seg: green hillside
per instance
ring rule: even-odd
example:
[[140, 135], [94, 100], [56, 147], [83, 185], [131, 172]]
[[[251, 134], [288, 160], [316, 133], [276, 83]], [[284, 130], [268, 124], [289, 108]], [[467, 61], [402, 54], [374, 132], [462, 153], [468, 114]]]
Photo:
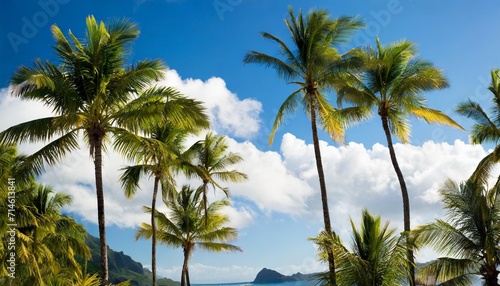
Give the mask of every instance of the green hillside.
[[[131, 279], [132, 285], [141, 286], [151, 285], [152, 281], [152, 274], [149, 269], [145, 269], [141, 263], [135, 261], [129, 256], [125, 254], [121, 251], [117, 252], [108, 247], [109, 280], [112, 283], [118, 283]], [[93, 258], [87, 262], [87, 272], [92, 274], [94, 273], [98, 273], [100, 268], [100, 262], [99, 239], [89, 234], [86, 239], [86, 243], [89, 247]], [[156, 280], [158, 286], [179, 286], [180, 283], [167, 278], [160, 278]]]

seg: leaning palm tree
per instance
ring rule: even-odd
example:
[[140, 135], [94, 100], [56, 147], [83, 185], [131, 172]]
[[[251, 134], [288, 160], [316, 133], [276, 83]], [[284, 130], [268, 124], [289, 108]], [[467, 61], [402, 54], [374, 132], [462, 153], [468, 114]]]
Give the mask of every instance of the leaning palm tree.
[[500, 162], [500, 145], [497, 144], [500, 138], [500, 70], [491, 70], [491, 84], [488, 89], [493, 94], [492, 101], [493, 105], [489, 116], [479, 104], [479, 103], [469, 100], [458, 105], [456, 109], [457, 112], [462, 115], [475, 120], [476, 122], [471, 132], [471, 139], [474, 144], [480, 144], [488, 142], [491, 142], [497, 145], [494, 150], [485, 157], [478, 165], [472, 177], [484, 183], [490, 178], [490, 172], [495, 163]]
[[[87, 31], [84, 39], [80, 40], [69, 31], [69, 41], [56, 25], [52, 26], [52, 33], [56, 41], [55, 49], [58, 57], [58, 65], [47, 61], [35, 60], [33, 67], [21, 66], [12, 78], [12, 94], [23, 99], [40, 101], [52, 109], [54, 116], [34, 120], [16, 125], [0, 133], [0, 143], [49, 142], [46, 146], [30, 156], [25, 165], [29, 166], [38, 173], [42, 172], [45, 164], [55, 165], [68, 153], [79, 148], [79, 135], [83, 134], [94, 166], [100, 245], [102, 285], [108, 284], [108, 274], [102, 165], [102, 153], [107, 144], [114, 136], [132, 131], [136, 132], [142, 128], [168, 119], [176, 124], [185, 125], [194, 125], [183, 114], [194, 101], [177, 95], [176, 91], [171, 88], [150, 86], [165, 75], [165, 66], [160, 60], [142, 61], [130, 66], [126, 65], [128, 49], [132, 43], [139, 35], [139, 31], [134, 23], [126, 20], [117, 21], [107, 25], [97, 22], [93, 16], [89, 16], [86, 20]], [[179, 100], [168, 100], [175, 95]]]
[[[395, 234], [395, 229], [389, 229], [389, 223], [382, 224], [380, 217], [371, 215], [367, 210], [363, 210], [361, 218], [361, 228], [358, 230], [351, 218], [352, 236], [352, 242], [350, 245], [350, 250], [344, 246], [340, 238], [334, 233], [329, 236], [323, 231], [316, 237], [311, 239], [318, 247], [318, 254], [321, 260], [325, 261], [327, 259], [326, 250], [328, 240], [332, 241], [333, 249], [336, 259], [338, 285], [345, 286], [355, 285], [360, 286], [394, 286], [403, 285], [408, 274], [406, 250], [403, 237]], [[320, 279], [324, 280], [324, 275], [320, 275]]]
[[[184, 145], [184, 139], [188, 132], [182, 129], [177, 129], [166, 124], [162, 126], [157, 126], [148, 131], [148, 137], [143, 137], [132, 134], [126, 134], [123, 136], [119, 136], [115, 142], [117, 147], [122, 153], [127, 154], [127, 158], [139, 163], [136, 165], [124, 167], [122, 175], [120, 179], [126, 195], [129, 198], [133, 196], [139, 188], [139, 182], [142, 176], [147, 175], [154, 179], [151, 207], [152, 247], [152, 271], [153, 285], [156, 285], [156, 221], [153, 214], [156, 213], [156, 203], [158, 191], [161, 184], [162, 197], [164, 201], [170, 199], [169, 191], [173, 189], [175, 185], [174, 178], [174, 171], [181, 169]], [[204, 116], [203, 110], [200, 106], [194, 105], [190, 108], [199, 108], [199, 118]], [[199, 127], [208, 127], [208, 117], [205, 117], [205, 126]]]
[[[298, 85], [298, 89], [288, 96], [278, 110], [269, 139], [269, 144], [273, 141], [275, 133], [284, 120], [286, 114], [294, 112], [299, 105], [303, 107], [310, 120], [317, 169], [319, 180], [325, 229], [328, 234], [332, 232], [325, 179], [321, 157], [317, 123], [333, 138], [338, 141], [342, 140], [347, 123], [354, 118], [358, 120], [361, 118], [358, 108], [348, 108], [344, 110], [339, 110], [333, 107], [328, 101], [325, 92], [330, 88], [330, 81], [339, 70], [339, 63], [342, 63], [342, 57], [335, 47], [344, 42], [362, 25], [356, 18], [344, 17], [332, 19], [325, 10], [312, 10], [304, 16], [301, 10], [296, 18], [292, 8], [289, 8], [289, 18], [284, 21], [292, 37], [293, 44], [289, 47], [284, 41], [269, 33], [262, 33], [263, 37], [274, 42], [279, 46], [282, 58], [272, 56], [256, 51], [249, 52], [244, 59], [244, 63], [257, 63], [275, 69], [278, 75], [288, 82]], [[335, 286], [335, 266], [333, 254], [329, 252], [329, 268], [331, 275], [330, 283]]]
[[423, 268], [419, 274], [426, 285], [472, 285], [472, 280], [475, 275], [479, 275], [483, 281], [483, 285], [492, 286], [499, 286], [498, 278], [500, 263], [500, 185], [497, 184], [489, 190], [486, 185], [471, 178], [467, 181], [459, 184], [448, 179], [440, 190], [443, 200], [444, 207], [447, 211], [445, 220], [441, 220], [421, 226], [412, 232], [417, 244], [429, 245], [447, 257], [438, 258]]
[[229, 151], [225, 136], [219, 136], [212, 132], [210, 132], [205, 135], [204, 139], [193, 144], [186, 152], [190, 159], [189, 163], [184, 164], [184, 169], [185, 173], [189, 178], [196, 177], [202, 179], [202, 204], [206, 214], [208, 205], [207, 194], [209, 185], [212, 185], [213, 188], [222, 190], [227, 197], [229, 197], [229, 192], [228, 188], [221, 186], [219, 181], [236, 183], [245, 181], [247, 178], [247, 174], [234, 170], [228, 170], [229, 167], [242, 161], [243, 159], [240, 155]]
[[[431, 123], [443, 124], [461, 128], [457, 123], [439, 110], [428, 108], [425, 104], [425, 98], [420, 94], [424, 92], [446, 88], [448, 84], [446, 79], [440, 70], [435, 67], [430, 62], [417, 58], [417, 49], [413, 43], [405, 40], [383, 46], [377, 37], [376, 48], [370, 47], [356, 50], [353, 55], [359, 62], [361, 73], [354, 72], [346, 76], [337, 85], [338, 102], [346, 101], [360, 105], [365, 105], [378, 111], [387, 141], [390, 157], [399, 182], [403, 202], [404, 224], [404, 231], [408, 233], [411, 229], [410, 222], [410, 200], [405, 180], [396, 157], [392, 139], [392, 134], [405, 144], [409, 142], [410, 132], [409, 117], [413, 116]], [[408, 247], [408, 252], [410, 267], [410, 285], [415, 285], [412, 248]]]
[[[169, 210], [169, 213], [156, 212], [155, 217], [157, 221], [158, 229], [158, 241], [168, 246], [178, 247], [182, 247], [184, 255], [184, 259], [181, 276], [181, 286], [190, 286], [189, 272], [188, 263], [193, 251], [198, 247], [205, 250], [218, 252], [225, 251], [242, 251], [239, 247], [229, 244], [228, 242], [237, 238], [237, 230], [233, 228], [224, 226], [229, 220], [227, 216], [220, 213], [221, 208], [228, 206], [229, 202], [225, 200], [213, 202], [207, 207], [207, 213], [204, 213], [203, 208], [200, 208], [202, 201], [200, 197], [203, 194], [201, 188], [196, 189], [192, 189], [188, 186], [183, 186], [181, 192], [177, 194], [175, 199], [165, 203]], [[137, 232], [136, 239], [142, 238], [149, 239], [152, 235], [152, 226], [143, 222]], [[149, 214], [152, 210], [148, 206], [144, 208]], [[209, 220], [205, 224], [205, 218]]]

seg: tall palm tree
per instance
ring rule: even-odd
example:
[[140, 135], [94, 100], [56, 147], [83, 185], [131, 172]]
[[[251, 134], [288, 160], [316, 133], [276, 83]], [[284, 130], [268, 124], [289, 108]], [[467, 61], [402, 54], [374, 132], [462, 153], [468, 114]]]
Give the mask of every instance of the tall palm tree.
[[[172, 197], [168, 193], [173, 189], [175, 185], [173, 172], [181, 168], [182, 154], [184, 147], [184, 139], [188, 131], [174, 128], [171, 126], [165, 125], [161, 127], [157, 126], [148, 131], [149, 137], [142, 137], [131, 134], [127, 134], [118, 138], [115, 142], [122, 153], [126, 154], [129, 159], [139, 163], [136, 165], [124, 167], [120, 180], [125, 191], [125, 195], [129, 198], [133, 196], [139, 188], [139, 182], [142, 176], [148, 175], [154, 179], [151, 207], [152, 245], [152, 267], [153, 285], [156, 285], [156, 221], [155, 219], [157, 194], [161, 183], [162, 196], [163, 200], [168, 200]], [[199, 117], [205, 116], [205, 125], [199, 127], [208, 127], [208, 118], [204, 115], [202, 107], [194, 105], [192, 108], [199, 108]]]
[[343, 245], [341, 239], [334, 233], [329, 236], [323, 231], [319, 236], [310, 239], [318, 245], [319, 255], [322, 260], [327, 260], [326, 249], [327, 245], [326, 241], [333, 240], [333, 248], [337, 261], [337, 280], [338, 285], [377, 286], [396, 286], [404, 284], [408, 275], [406, 249], [404, 245], [404, 240], [402, 236], [395, 235], [395, 229], [389, 229], [389, 222], [382, 225], [380, 216], [375, 217], [366, 210], [362, 210], [361, 227], [358, 231], [351, 218], [352, 236], [351, 251]]
[[479, 180], [484, 183], [490, 178], [490, 172], [495, 163], [500, 162], [500, 145], [497, 144], [500, 137], [500, 70], [491, 70], [491, 83], [488, 89], [493, 95], [492, 100], [493, 106], [492, 106], [490, 115], [488, 115], [480, 105], [480, 104], [471, 100], [461, 103], [457, 106], [456, 111], [462, 115], [475, 120], [476, 122], [471, 132], [471, 139], [474, 144], [480, 144], [490, 142], [497, 145], [494, 150], [485, 157], [478, 165], [472, 177]]
[[84, 39], [80, 40], [69, 31], [69, 41], [56, 25], [52, 25], [52, 33], [56, 41], [55, 49], [58, 57], [58, 65], [47, 61], [36, 60], [31, 68], [23, 66], [12, 76], [13, 95], [25, 99], [37, 100], [52, 108], [54, 116], [34, 120], [16, 125], [0, 133], [0, 142], [7, 143], [36, 142], [50, 142], [44, 147], [34, 153], [26, 163], [38, 173], [42, 172], [45, 163], [52, 165], [58, 163], [67, 153], [79, 148], [79, 134], [83, 133], [88, 148], [94, 162], [94, 166], [100, 245], [102, 285], [107, 284], [108, 277], [104, 199], [102, 175], [102, 153], [106, 143], [114, 136], [131, 131], [138, 131], [142, 127], [157, 123], [165, 118], [176, 123], [189, 125], [194, 123], [185, 120], [183, 112], [193, 101], [183, 97], [178, 101], [168, 101], [169, 97], [175, 94], [174, 89], [150, 86], [165, 75], [165, 66], [160, 60], [142, 61], [130, 66], [126, 65], [128, 49], [132, 43], [139, 35], [139, 31], [134, 23], [126, 20], [117, 21], [107, 25], [102, 22], [97, 22], [93, 15], [86, 18], [86, 34]]
[[[318, 136], [317, 123], [333, 138], [338, 141], [342, 140], [344, 133], [344, 129], [350, 120], [361, 118], [358, 108], [348, 108], [344, 110], [339, 110], [333, 107], [328, 101], [325, 92], [329, 89], [331, 78], [339, 71], [338, 66], [342, 61], [342, 57], [335, 47], [344, 42], [363, 24], [355, 18], [343, 17], [332, 20], [325, 10], [312, 10], [304, 16], [301, 10], [296, 17], [291, 7], [289, 7], [289, 16], [285, 23], [292, 37], [292, 46], [288, 46], [284, 41], [269, 33], [262, 33], [263, 37], [276, 43], [280, 47], [281, 58], [255, 51], [249, 52], [244, 59], [244, 63], [257, 63], [275, 69], [279, 77], [290, 83], [298, 85], [298, 89], [288, 96], [278, 110], [269, 139], [269, 144], [273, 141], [275, 133], [284, 120], [286, 114], [294, 112], [299, 105], [303, 107], [310, 120], [315, 157], [319, 180], [325, 229], [327, 233], [332, 233], [328, 203], [327, 192]], [[333, 254], [328, 249], [329, 255], [328, 263], [331, 276], [331, 285], [336, 285], [335, 278], [335, 266]]]
[[225, 136], [219, 136], [212, 132], [206, 134], [204, 139], [193, 144], [186, 153], [191, 157], [189, 164], [184, 164], [184, 171], [188, 177], [199, 177], [202, 181], [202, 204], [206, 214], [208, 204], [207, 197], [208, 185], [212, 185], [214, 189], [219, 189], [223, 191], [228, 198], [229, 196], [229, 191], [226, 187], [222, 187], [218, 181], [235, 183], [244, 181], [248, 178], [246, 174], [235, 170], [228, 170], [227, 168], [244, 160], [240, 155], [229, 151]]
[[448, 179], [440, 190], [443, 200], [444, 208], [448, 211], [445, 220], [441, 220], [418, 227], [413, 233], [417, 244], [429, 245], [439, 252], [447, 256], [439, 258], [423, 268], [420, 274], [423, 281], [428, 285], [472, 285], [471, 279], [478, 274], [482, 279], [485, 286], [499, 286], [498, 278], [500, 263], [500, 185], [496, 184], [493, 188], [487, 189], [486, 185], [471, 178], [467, 181], [459, 184]]
[[[181, 286], [190, 286], [189, 272], [188, 263], [193, 251], [198, 247], [205, 250], [218, 252], [225, 251], [242, 251], [238, 246], [226, 243], [237, 238], [237, 230], [233, 228], [223, 226], [229, 221], [228, 217], [220, 213], [221, 208], [229, 205], [229, 201], [225, 200], [213, 202], [207, 207], [207, 213], [199, 206], [203, 203], [199, 196], [203, 194], [201, 189], [192, 189], [186, 185], [182, 187], [182, 191], [176, 195], [176, 199], [165, 202], [169, 210], [169, 214], [156, 212], [155, 217], [157, 221], [158, 229], [158, 241], [168, 246], [178, 247], [182, 247], [184, 255], [184, 259], [181, 277]], [[152, 235], [152, 226], [143, 222], [137, 232], [136, 239], [142, 238], [149, 239]], [[145, 210], [149, 213], [152, 212], [151, 208], [145, 206]], [[209, 220], [205, 224], [205, 218]]]
[[[403, 202], [404, 224], [404, 231], [408, 233], [411, 229], [410, 222], [410, 200], [405, 180], [396, 157], [392, 139], [392, 134], [405, 144], [409, 142], [410, 132], [409, 117], [414, 116], [429, 123], [445, 124], [462, 129], [461, 126], [439, 110], [428, 108], [425, 104], [425, 98], [420, 94], [424, 92], [446, 88], [448, 84], [442, 72], [427, 61], [417, 58], [417, 49], [413, 43], [405, 40], [383, 46], [377, 37], [376, 48], [370, 47], [356, 50], [353, 54], [359, 62], [361, 69], [361, 73], [352, 73], [343, 78], [337, 85], [338, 102], [346, 101], [376, 109], [381, 121], [387, 142], [391, 160], [399, 182]], [[408, 246], [408, 253], [410, 264], [410, 284], [415, 286], [413, 259], [413, 250]]]

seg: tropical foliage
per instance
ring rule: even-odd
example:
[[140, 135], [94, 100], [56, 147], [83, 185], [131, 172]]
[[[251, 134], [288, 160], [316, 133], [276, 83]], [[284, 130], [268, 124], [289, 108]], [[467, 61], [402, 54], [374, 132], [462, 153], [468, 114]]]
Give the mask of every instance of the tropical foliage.
[[108, 275], [105, 227], [104, 194], [102, 179], [102, 153], [106, 143], [114, 136], [121, 136], [167, 120], [189, 129], [197, 123], [183, 112], [196, 103], [195, 101], [181, 96], [174, 89], [153, 86], [154, 82], [164, 77], [165, 67], [160, 60], [143, 61], [131, 66], [126, 65], [127, 50], [140, 33], [134, 23], [127, 20], [116, 21], [107, 25], [90, 16], [86, 20], [87, 29], [85, 40], [80, 40], [69, 31], [70, 40], [62, 33], [58, 26], [52, 26], [52, 33], [56, 41], [55, 49], [58, 57], [59, 65], [46, 61], [36, 60], [32, 67], [21, 66], [12, 78], [13, 90], [12, 94], [21, 98], [40, 101], [52, 108], [54, 116], [34, 120], [16, 125], [0, 133], [0, 142], [14, 144], [26, 142], [49, 142], [28, 158], [25, 163], [38, 174], [42, 173], [45, 163], [53, 165], [62, 159], [66, 154], [79, 148], [79, 134], [83, 135], [95, 166], [96, 192], [101, 250], [103, 284], [107, 283]]
[[[17, 186], [14, 212], [15, 216], [15, 227], [6, 225], [7, 220], [2, 220], [1, 226], [2, 232], [2, 243], [0, 250], [2, 261], [6, 262], [14, 250], [16, 263], [13, 277], [5, 278], [17, 285], [51, 285], [55, 283], [70, 284], [73, 278], [81, 274], [81, 268], [76, 259], [76, 254], [85, 258], [90, 258], [90, 253], [84, 241], [85, 229], [71, 217], [61, 214], [60, 209], [71, 202], [71, 198], [67, 194], [56, 193], [48, 187], [33, 182], [24, 186]], [[3, 278], [13, 271], [6, 268], [10, 265], [2, 263], [1, 271]], [[8, 206], [2, 204], [0, 211], [1, 216], [7, 218]], [[15, 237], [15, 249], [9, 248], [10, 237]]]
[[423, 268], [420, 274], [420, 279], [427, 285], [472, 285], [473, 275], [479, 275], [482, 279], [484, 284], [489, 286], [498, 285], [498, 276], [500, 264], [500, 185], [497, 184], [489, 190], [486, 185], [474, 180], [470, 179], [459, 184], [448, 179], [440, 190], [443, 200], [444, 207], [447, 211], [445, 220], [441, 220], [418, 227], [413, 233], [417, 244], [429, 245], [444, 255]]
[[[230, 220], [227, 216], [220, 213], [221, 209], [229, 205], [228, 200], [223, 200], [210, 203], [206, 209], [206, 214], [203, 207], [201, 207], [203, 189], [193, 189], [185, 185], [180, 192], [176, 194], [176, 199], [165, 202], [169, 212], [165, 213], [157, 212], [155, 216], [158, 228], [157, 238], [159, 242], [165, 245], [175, 247], [180, 247], [183, 249], [184, 259], [181, 276], [181, 286], [190, 285], [189, 269], [188, 265], [189, 259], [196, 248], [205, 250], [218, 252], [225, 251], [242, 251], [239, 247], [227, 243], [237, 238], [237, 233], [236, 229], [224, 225]], [[152, 226], [143, 222], [138, 229], [136, 239], [142, 238], [149, 239], [152, 235]], [[152, 211], [150, 207], [145, 207], [146, 212], [150, 213]]]
[[[345, 101], [377, 110], [386, 137], [391, 160], [399, 182], [403, 201], [404, 223], [404, 229], [407, 233], [411, 230], [410, 221], [410, 200], [405, 180], [398, 162], [391, 137], [394, 136], [404, 143], [409, 143], [410, 132], [409, 117], [413, 116], [431, 123], [443, 124], [461, 128], [457, 123], [439, 110], [428, 108], [425, 104], [425, 98], [421, 95], [423, 92], [446, 88], [448, 84], [442, 72], [430, 62], [417, 58], [417, 50], [414, 43], [404, 40], [383, 46], [377, 37], [375, 48], [371, 47], [361, 48], [354, 51], [351, 56], [358, 61], [359, 72], [346, 74], [337, 85], [338, 103]], [[411, 285], [415, 285], [413, 265], [413, 254], [411, 248], [407, 248], [411, 270]]]
[[207, 195], [209, 185], [212, 185], [213, 188], [222, 190], [227, 197], [229, 197], [229, 189], [222, 186], [219, 181], [237, 183], [247, 180], [247, 175], [237, 170], [228, 170], [229, 167], [242, 161], [244, 159], [238, 154], [230, 151], [225, 136], [219, 136], [212, 132], [208, 132], [203, 139], [196, 143], [186, 152], [188, 157], [189, 162], [183, 164], [185, 173], [189, 177], [196, 177], [202, 180], [202, 203], [206, 215], [208, 202]]
[[[325, 93], [331, 86], [331, 82], [345, 65], [341, 55], [336, 48], [340, 44], [346, 42], [356, 29], [363, 26], [357, 18], [343, 17], [332, 20], [325, 10], [311, 10], [304, 16], [301, 10], [297, 17], [292, 8], [289, 8], [289, 18], [284, 20], [292, 38], [292, 46], [287, 45], [284, 41], [269, 33], [262, 33], [263, 37], [276, 43], [280, 49], [281, 58], [255, 51], [249, 52], [244, 59], [244, 63], [256, 63], [275, 69], [279, 77], [290, 83], [298, 85], [298, 89], [288, 96], [279, 109], [274, 122], [269, 139], [269, 144], [273, 142], [275, 133], [284, 120], [286, 114], [294, 112], [299, 106], [303, 108], [310, 120], [316, 162], [320, 186], [325, 229], [328, 233], [332, 232], [325, 179], [320, 150], [317, 123], [335, 140], [342, 141], [344, 134], [344, 128], [353, 121], [360, 120], [363, 114], [358, 108], [354, 107], [341, 110], [337, 109], [329, 103]], [[329, 266], [332, 285], [336, 285], [335, 278], [335, 264], [333, 254], [328, 250], [329, 256]]]
[[[150, 137], [143, 137], [132, 134], [125, 134], [117, 137], [116, 144], [117, 147], [128, 159], [139, 163], [138, 165], [128, 166], [122, 169], [123, 173], [120, 179], [126, 195], [129, 198], [133, 196], [139, 187], [139, 181], [142, 176], [148, 175], [154, 179], [151, 208], [152, 244], [152, 264], [153, 286], [156, 286], [156, 229], [154, 215], [156, 208], [157, 193], [161, 184], [162, 196], [163, 200], [170, 200], [169, 191], [175, 187], [174, 172], [180, 170], [185, 161], [183, 151], [185, 138], [188, 133], [186, 129], [175, 128], [172, 124], [163, 124], [162, 126], [158, 125], [146, 130]], [[186, 112], [186, 116], [192, 116], [193, 121], [199, 122], [198, 128], [206, 128], [209, 124], [200, 101], [190, 107], [190, 112]]]
[[[210, 126], [202, 102], [184, 96], [173, 88], [155, 85], [165, 76], [166, 66], [159, 60], [145, 60], [129, 66], [127, 57], [131, 45], [139, 34], [136, 24], [125, 19], [105, 24], [90, 16], [86, 20], [86, 35], [80, 39], [70, 31], [66, 37], [57, 25], [51, 27], [55, 42], [56, 62], [37, 60], [30, 67], [22, 66], [12, 75], [12, 95], [22, 99], [39, 101], [52, 109], [52, 116], [21, 123], [0, 132], [0, 201], [0, 232], [0, 284], [31, 285], [109, 285], [103, 182], [103, 152], [110, 147], [122, 154], [132, 165], [124, 167], [120, 180], [126, 196], [132, 198], [139, 189], [141, 180], [146, 177], [153, 179], [151, 207], [143, 207], [151, 216], [150, 224], [142, 223], [137, 231], [136, 238], [152, 239], [152, 281], [156, 283], [156, 242], [183, 249], [184, 258], [181, 275], [181, 286], [190, 285], [189, 260], [197, 248], [212, 251], [242, 251], [231, 242], [237, 238], [237, 230], [227, 226], [229, 219], [222, 210], [229, 205], [229, 189], [222, 183], [237, 183], [247, 179], [246, 173], [230, 168], [244, 159], [230, 150], [226, 137], [211, 132], [187, 149], [184, 145], [186, 137]], [[320, 277], [325, 285], [389, 285], [415, 284], [413, 248], [429, 244], [444, 255], [419, 271], [418, 280], [427, 285], [471, 285], [473, 277], [480, 276], [484, 285], [497, 285], [500, 265], [500, 214], [499, 210], [500, 176], [492, 188], [487, 187], [495, 164], [500, 161], [500, 144], [481, 161], [470, 179], [460, 184], [448, 180], [440, 191], [447, 214], [444, 219], [410, 230], [410, 196], [394, 149], [393, 136], [407, 144], [410, 137], [410, 117], [461, 128], [455, 121], [440, 111], [427, 107], [422, 93], [445, 88], [449, 85], [442, 72], [431, 63], [417, 57], [417, 50], [411, 41], [398, 41], [385, 46], [376, 38], [376, 47], [355, 48], [342, 55], [338, 50], [362, 24], [358, 18], [344, 17], [332, 19], [324, 9], [297, 14], [290, 8], [285, 23], [291, 36], [290, 44], [269, 33], [262, 33], [263, 37], [279, 47], [278, 57], [255, 51], [247, 52], [244, 63], [255, 63], [274, 69], [280, 78], [298, 87], [283, 102], [277, 113], [269, 138], [270, 145], [286, 116], [302, 107], [310, 122], [323, 211], [324, 231], [311, 240], [317, 245], [320, 259], [328, 264], [328, 270]], [[318, 132], [321, 128], [336, 141], [342, 142], [346, 127], [370, 116], [375, 109], [380, 117], [390, 156], [402, 192], [404, 217], [404, 232], [400, 234], [364, 209], [359, 229], [351, 219], [352, 243], [347, 247], [332, 229]], [[99, 232], [100, 274], [89, 274], [80, 263], [90, 258], [91, 253], [85, 243], [85, 229], [71, 217], [61, 213], [61, 209], [72, 202], [70, 197], [35, 181], [47, 165], [55, 165], [69, 153], [79, 149], [82, 142], [88, 150], [94, 166]], [[476, 102], [470, 100], [459, 105], [456, 112], [476, 121], [471, 133], [473, 143], [497, 142], [500, 138], [500, 70], [492, 70], [490, 90], [493, 95], [493, 106], [490, 115]], [[177, 192], [175, 177], [181, 173], [188, 178], [202, 180], [199, 188], [184, 187]], [[19, 155], [15, 144], [45, 143], [41, 149], [28, 156]], [[16, 276], [11, 278], [8, 260], [14, 237], [16, 254]], [[227, 199], [210, 202], [207, 196], [210, 187], [225, 193]], [[165, 213], [158, 211], [156, 205], [159, 191], [167, 209]], [[327, 94], [332, 91], [337, 92], [337, 108], [330, 102]], [[9, 221], [9, 212], [15, 212], [15, 221]]]
[[[323, 231], [315, 238], [310, 239], [318, 246], [319, 257], [323, 261], [327, 261], [326, 248], [333, 244], [333, 252], [336, 258], [337, 284], [341, 286], [348, 286], [352, 285], [365, 286], [375, 286], [404, 285], [408, 275], [406, 249], [403, 237], [395, 234], [395, 229], [389, 229], [389, 223], [382, 224], [380, 216], [375, 217], [366, 210], [362, 211], [360, 230], [357, 228], [351, 218], [352, 235], [353, 239], [350, 245], [350, 249], [343, 244], [339, 236], [334, 233], [328, 234]], [[324, 274], [319, 277], [322, 281], [327, 280]]]
[[480, 104], [472, 100], [469, 100], [458, 105], [456, 111], [460, 114], [476, 121], [471, 131], [471, 139], [474, 144], [491, 143], [496, 145], [495, 149], [484, 158], [478, 165], [472, 177], [484, 183], [491, 177], [491, 171], [495, 164], [500, 161], [500, 145], [497, 145], [500, 135], [500, 70], [491, 70], [491, 83], [488, 89], [492, 94], [492, 106], [490, 114], [484, 111]]

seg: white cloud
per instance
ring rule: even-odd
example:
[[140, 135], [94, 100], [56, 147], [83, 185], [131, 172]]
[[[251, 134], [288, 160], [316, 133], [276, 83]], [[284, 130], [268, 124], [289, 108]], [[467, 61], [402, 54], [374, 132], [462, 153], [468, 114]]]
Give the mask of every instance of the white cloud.
[[[398, 182], [392, 165], [390, 161], [387, 147], [377, 144], [368, 149], [362, 144], [351, 142], [344, 146], [336, 147], [321, 141], [321, 147], [333, 227], [342, 236], [346, 242], [350, 240], [351, 229], [349, 221], [350, 216], [358, 226], [362, 208], [366, 208], [374, 214], [381, 215], [384, 221], [390, 221], [393, 228], [403, 229], [402, 201]], [[457, 139], [453, 144], [443, 143], [427, 142], [420, 146], [396, 144], [395, 148], [399, 164], [405, 177], [410, 196], [412, 219], [412, 226], [430, 222], [437, 218], [442, 217], [443, 211], [437, 191], [447, 177], [457, 181], [465, 180], [470, 176], [477, 164], [486, 154], [482, 146], [467, 144]], [[317, 175], [312, 144], [308, 144], [291, 134], [284, 134], [281, 149], [287, 170], [300, 178], [316, 191], [307, 203], [308, 208], [316, 210], [319, 218], [321, 209]], [[422, 260], [430, 257], [428, 252], [423, 251]]]
[[236, 168], [247, 174], [249, 179], [245, 182], [231, 185], [230, 188], [232, 195], [246, 198], [256, 204], [259, 208], [265, 212], [278, 212], [294, 216], [299, 216], [304, 214], [308, 211], [306, 202], [308, 198], [314, 194], [314, 190], [309, 186], [307, 182], [296, 177], [285, 165], [279, 153], [270, 151], [264, 152], [256, 148], [252, 143], [248, 142], [238, 143], [231, 139], [228, 142], [232, 151], [240, 154], [245, 159]]
[[183, 80], [175, 70], [169, 70], [166, 74], [166, 78], [161, 84], [167, 86], [172, 86], [178, 89], [181, 93], [204, 102], [211, 120], [212, 128], [220, 133], [247, 139], [252, 138], [259, 130], [260, 124], [260, 120], [259, 116], [262, 110], [262, 103], [256, 100], [248, 98], [241, 100], [234, 93], [227, 89], [225, 81], [217, 77], [213, 77], [205, 81], [189, 78]]
[[254, 223], [255, 218], [259, 215], [250, 207], [244, 205], [239, 207], [229, 206], [222, 209], [222, 213], [228, 216], [230, 219], [228, 226], [233, 227], [239, 229], [246, 227]]
[[[248, 182], [237, 184], [227, 184], [236, 203], [224, 211], [232, 218], [232, 226], [241, 228], [254, 224], [261, 214], [280, 213], [298, 218], [312, 219], [317, 222], [321, 217], [321, 208], [317, 175], [312, 144], [308, 144], [291, 134], [285, 134], [282, 139], [280, 152], [262, 151], [250, 142], [241, 142], [228, 138], [231, 151], [239, 153], [245, 160], [235, 167], [249, 176]], [[362, 144], [351, 142], [344, 146], [338, 147], [322, 141], [321, 146], [333, 226], [348, 242], [350, 235], [349, 215], [358, 224], [362, 207], [375, 214], [380, 214], [383, 220], [391, 220], [391, 226], [402, 230], [402, 211], [400, 190], [386, 147], [380, 144], [367, 147]], [[413, 226], [429, 222], [443, 215], [437, 190], [448, 176], [458, 181], [467, 179], [486, 152], [481, 146], [473, 145], [457, 140], [453, 144], [445, 143], [426, 142], [421, 146], [395, 144], [396, 153], [410, 193]], [[176, 86], [185, 94], [205, 101], [219, 133], [231, 136], [250, 137], [259, 130], [260, 103], [254, 100], [240, 100], [227, 89], [222, 79], [214, 78], [205, 81], [190, 79], [184, 80], [174, 71], [169, 71], [166, 83]], [[40, 177], [40, 181], [51, 185], [57, 191], [72, 194], [73, 204], [67, 209], [89, 221], [97, 222], [94, 185], [93, 164], [86, 149], [81, 149], [69, 155], [58, 165], [51, 167]], [[152, 183], [144, 179], [143, 187], [132, 200], [126, 199], [118, 181], [119, 171], [126, 163], [118, 154], [111, 152], [104, 157], [104, 181], [107, 225], [133, 228], [139, 223], [148, 220], [148, 216], [142, 212], [141, 206], [150, 204]], [[24, 121], [51, 115], [49, 110], [39, 103], [8, 97], [6, 88], [0, 90], [0, 130]], [[248, 274], [251, 280], [259, 270], [251, 267], [233, 266], [218, 268], [200, 264], [192, 265], [191, 271], [192, 277], [213, 277], [215, 282], [240, 280]], [[319, 267], [308, 262], [300, 265], [286, 265], [278, 269], [284, 273], [308, 272]], [[35, 151], [40, 144], [21, 145], [21, 151], [27, 153]], [[426, 259], [432, 255], [423, 250], [421, 255]], [[212, 276], [203, 276], [204, 271], [211, 271]], [[244, 267], [237, 271], [235, 267]]]

